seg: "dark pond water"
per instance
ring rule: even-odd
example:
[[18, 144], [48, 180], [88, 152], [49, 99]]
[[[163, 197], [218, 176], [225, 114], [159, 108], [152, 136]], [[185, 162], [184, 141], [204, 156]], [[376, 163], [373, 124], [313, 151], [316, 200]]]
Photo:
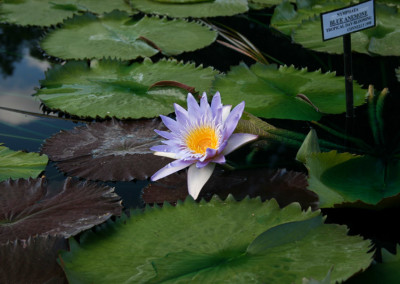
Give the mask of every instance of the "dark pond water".
[[[53, 114], [43, 115], [39, 101], [31, 96], [40, 85], [39, 81], [45, 77], [45, 71], [53, 65], [61, 63], [45, 57], [38, 47], [38, 42], [44, 30], [33, 28], [24, 28], [0, 24], [0, 142], [13, 150], [24, 150], [32, 152], [38, 152], [44, 140], [59, 131], [71, 129], [86, 122], [74, 121], [57, 117]], [[248, 37], [259, 49], [281, 64], [293, 65], [298, 68], [307, 67], [311, 71], [320, 69], [324, 72], [336, 71], [338, 75], [343, 75], [343, 58], [339, 55], [331, 55], [313, 52], [291, 43], [289, 39], [281, 36], [267, 27], [272, 10], [251, 11], [248, 15], [215, 19], [237, 30]], [[390, 92], [385, 108], [385, 119], [391, 127], [391, 133], [395, 134], [399, 131], [400, 119], [400, 84], [397, 80], [394, 70], [400, 66], [400, 59], [396, 57], [372, 57], [361, 54], [353, 54], [353, 72], [355, 80], [366, 87], [372, 83], [378, 91], [387, 86]], [[395, 243], [399, 242], [400, 236], [393, 229], [393, 216], [399, 215], [399, 209], [377, 211], [353, 209], [331, 209], [323, 211], [328, 215], [328, 222], [344, 223], [350, 226], [350, 233], [363, 235], [376, 241], [378, 245], [386, 247], [393, 251]], [[186, 61], [192, 61], [205, 66], [212, 66], [223, 72], [227, 72], [231, 66], [237, 65], [241, 61], [245, 61], [248, 65], [253, 64], [252, 60], [215, 42], [210, 46], [196, 52], [186, 53], [176, 58]], [[145, 181], [109, 183], [122, 198], [127, 208], [143, 206], [140, 196], [141, 189], [149, 182]], [[302, 166], [293, 162], [294, 150], [281, 145], [263, 157], [271, 167], [286, 167], [290, 169], [303, 170]], [[356, 114], [354, 135], [358, 136], [365, 140], [371, 140], [365, 106], [356, 109]], [[274, 125], [307, 133], [310, 125], [304, 122], [269, 120]], [[66, 177], [55, 168], [53, 163], [49, 163], [44, 173], [50, 182], [58, 182]], [[321, 122], [325, 124], [333, 124], [344, 130], [345, 120], [344, 114], [324, 117]], [[7, 108], [18, 111], [4, 110]], [[27, 113], [17, 113], [22, 111]]]

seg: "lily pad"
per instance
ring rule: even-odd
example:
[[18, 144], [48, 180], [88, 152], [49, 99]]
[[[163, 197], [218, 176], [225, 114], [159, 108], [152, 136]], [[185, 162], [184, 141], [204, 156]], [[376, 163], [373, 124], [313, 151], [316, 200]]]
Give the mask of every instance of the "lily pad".
[[101, 13], [110, 12], [116, 9], [128, 11], [132, 11], [128, 4], [127, 4], [122, 0], [106, 1], [90, 0], [70, 0], [64, 1], [32, 0], [5, 0], [1, 2], [0, 10], [0, 14], [3, 14], [0, 22], [4, 22], [21, 25], [48, 26], [55, 25], [72, 16], [80, 11], [89, 11], [97, 13]]
[[[246, 64], [242, 63], [234, 67], [224, 76], [220, 74], [213, 83], [213, 89], [220, 91], [224, 104], [230, 104], [235, 105], [244, 100], [246, 103], [246, 111], [256, 116], [267, 118], [274, 118], [304, 120], [319, 120], [324, 113], [335, 114], [341, 113], [345, 111], [345, 98], [344, 77], [335, 76], [335, 73], [327, 73], [323, 74], [319, 71], [309, 72], [305, 68], [299, 70], [292, 66], [282, 66], [278, 68], [273, 66], [256, 63], [249, 68]], [[361, 89], [360, 85], [354, 83], [354, 105], [357, 106], [361, 105], [365, 102], [366, 90]]]
[[149, 88], [155, 83], [166, 80], [178, 81], [189, 86], [194, 86], [197, 91], [208, 91], [215, 76], [219, 72], [210, 67], [208, 68], [197, 67], [193, 64], [186, 64], [172, 60], [161, 60], [154, 64], [148, 58], [142, 63], [135, 63], [131, 64], [108, 60], [92, 61], [89, 67], [86, 62], [69, 62], [63, 66], [58, 66], [46, 72], [46, 79], [41, 82], [42, 88], [38, 90], [36, 94], [46, 107], [53, 110], [57, 110], [81, 117], [103, 118], [108, 117], [115, 117], [120, 119], [145, 117], [150, 118], [156, 117], [162, 114], [166, 115], [173, 112], [173, 103], [186, 104], [187, 91], [173, 86]]
[[186, 4], [179, 4], [163, 3], [151, 0], [134, 0], [130, 2], [133, 8], [137, 9], [145, 13], [152, 14], [166, 15], [171, 17], [180, 18], [185, 18], [189, 17], [198, 18], [204, 18], [222, 16], [230, 16], [242, 13], [248, 12], [248, 5], [247, 0], [218, 0], [203, 2]]
[[59, 250], [66, 250], [68, 246], [67, 244], [67, 240], [62, 237], [42, 236], [34, 236], [36, 237], [31, 237], [26, 240], [17, 240], [8, 242], [4, 244], [0, 244], [0, 283], [55, 283], [66, 284], [68, 283], [63, 271], [56, 261]]
[[114, 12], [98, 17], [91, 14], [87, 14], [80, 16], [76, 16], [72, 19], [65, 21], [63, 27], [48, 33], [41, 43], [41, 47], [50, 55], [65, 59], [88, 59], [108, 57], [126, 60], [136, 59], [138, 57], [150, 57], [160, 52], [169, 56], [199, 49], [209, 45], [215, 41], [218, 33], [198, 22], [179, 19], [167, 20], [166, 18], [152, 17], [145, 16], [140, 19], [131, 19], [127, 13], [119, 11]]
[[211, 2], [215, 0], [155, 0], [155, 1], [164, 3], [177, 4], [187, 4], [191, 3], [206, 2]]
[[36, 153], [28, 153], [20, 151], [14, 151], [0, 144], [0, 181], [2, 181], [11, 178], [15, 179], [20, 178], [27, 178], [32, 177], [36, 178], [45, 168], [48, 162], [47, 156]]
[[391, 161], [386, 164], [380, 159], [370, 156], [361, 156], [344, 153], [339, 154], [335, 150], [327, 153], [315, 153], [308, 156], [306, 162], [306, 166], [309, 171], [309, 189], [318, 194], [321, 208], [332, 207], [336, 204], [360, 201], [367, 204], [377, 204], [386, 198], [400, 194], [400, 178], [399, 180], [400, 165], [400, 161]]
[[[400, 56], [400, 46], [394, 43], [400, 41], [400, 8], [394, 6], [391, 7], [376, 3], [376, 27], [360, 31], [352, 34], [352, 50], [360, 53], [364, 53], [372, 55], [393, 56]], [[320, 17], [316, 17], [309, 20], [302, 22], [302, 24], [294, 30], [292, 37], [293, 40], [307, 48], [322, 52], [334, 53], [339, 54], [343, 53], [343, 44], [341, 38], [334, 39], [327, 41], [322, 41]]]
[[5, 181], [0, 183], [0, 244], [17, 239], [27, 239], [31, 236], [37, 235], [56, 235], [69, 237], [103, 222], [113, 215], [120, 215], [122, 208], [119, 196], [114, 193], [112, 188], [105, 186], [98, 186], [94, 184], [76, 182], [69, 178], [65, 182], [62, 188], [48, 188], [44, 179], [34, 179], [24, 180], [22, 179]]
[[[303, 20], [307, 20], [315, 16], [319, 16], [321, 12], [322, 13], [344, 7], [350, 5], [350, 1], [346, 0], [334, 0], [329, 1], [323, 0], [303, 1], [299, 0], [295, 1], [289, 1], [285, 0], [283, 1], [279, 1], [279, 5], [275, 8], [274, 13], [271, 19], [271, 25], [272, 27], [289, 36], [291, 35], [293, 31], [301, 24]], [[297, 8], [296, 10], [294, 4], [289, 2], [297, 2]], [[318, 38], [322, 40], [322, 36]], [[261, 1], [263, 0], [256, 0]]]
[[208, 202], [195, 203], [191, 198], [173, 207], [166, 204], [161, 208], [148, 208], [144, 211], [131, 211], [131, 218], [122, 218], [101, 227], [95, 233], [89, 232], [83, 235], [79, 244], [70, 238], [71, 251], [61, 253], [60, 263], [66, 273], [68, 279], [83, 283], [127, 283], [172, 281], [207, 283], [233, 282], [240, 283], [299, 283], [304, 276], [318, 278], [324, 278], [331, 266], [335, 266], [332, 276], [332, 281], [343, 281], [358, 271], [366, 268], [371, 263], [371, 253], [367, 253], [371, 243], [358, 236], [346, 236], [348, 230], [343, 226], [323, 224], [323, 220], [318, 211], [302, 211], [299, 205], [294, 203], [281, 210], [275, 200], [263, 203], [256, 199], [246, 199], [238, 203], [231, 198], [224, 201], [215, 198]]
[[387, 249], [382, 249], [382, 262], [375, 262], [363, 273], [357, 275], [349, 280], [348, 284], [371, 284], [378, 283], [393, 284], [397, 284], [400, 277], [400, 257], [399, 250], [400, 252], [400, 247], [398, 244], [396, 248], [397, 254], [393, 254], [386, 250]]
[[47, 154], [51, 160], [58, 162], [57, 166], [61, 171], [65, 172], [69, 175], [95, 180], [110, 181], [129, 181], [135, 179], [146, 179], [159, 169], [169, 163], [170, 159], [163, 157], [155, 156], [150, 149], [151, 146], [160, 144], [162, 139], [154, 131], [154, 129], [165, 129], [159, 119], [152, 120], [132, 121], [118, 121], [114, 119], [110, 121], [100, 122], [80, 127], [77, 127], [69, 131], [62, 131], [50, 138], [46, 140], [42, 148], [42, 152]]
[[[275, 198], [281, 208], [293, 202], [298, 202], [305, 211], [310, 207], [314, 210], [317, 210], [318, 198], [314, 192], [306, 189], [308, 184], [305, 175], [299, 172], [289, 171], [282, 169], [277, 170], [265, 169], [238, 170], [225, 172], [216, 169], [213, 175], [203, 188], [199, 196], [202, 199], [210, 200], [214, 194], [225, 200], [230, 193], [237, 200], [243, 200], [246, 196], [255, 197], [260, 197], [262, 201]], [[186, 173], [178, 173], [167, 177], [160, 181], [149, 185], [144, 189], [142, 197], [145, 203], [161, 203], [165, 202], [174, 203], [180, 200], [184, 200], [188, 195]]]

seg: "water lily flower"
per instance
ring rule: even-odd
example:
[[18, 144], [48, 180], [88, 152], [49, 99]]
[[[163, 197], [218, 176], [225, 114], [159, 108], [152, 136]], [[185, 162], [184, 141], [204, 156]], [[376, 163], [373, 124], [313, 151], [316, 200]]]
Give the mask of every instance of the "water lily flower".
[[225, 156], [246, 143], [256, 139], [257, 135], [242, 133], [233, 133], [243, 112], [245, 104], [242, 102], [231, 111], [231, 105], [222, 106], [220, 94], [218, 91], [212, 99], [211, 106], [208, 103], [206, 93], [203, 94], [199, 105], [193, 96], [189, 93], [187, 99], [187, 111], [178, 104], [174, 104], [176, 120], [165, 116], [160, 116], [164, 124], [171, 131], [165, 131], [155, 130], [157, 134], [168, 140], [162, 141], [163, 145], [159, 145], [151, 147], [155, 155], [163, 156], [175, 159], [175, 160], [156, 172], [150, 179], [155, 181], [187, 167], [189, 167], [188, 172], [188, 190], [190, 195], [196, 200], [202, 188], [210, 177], [215, 167], [216, 163], [221, 164], [226, 163]]

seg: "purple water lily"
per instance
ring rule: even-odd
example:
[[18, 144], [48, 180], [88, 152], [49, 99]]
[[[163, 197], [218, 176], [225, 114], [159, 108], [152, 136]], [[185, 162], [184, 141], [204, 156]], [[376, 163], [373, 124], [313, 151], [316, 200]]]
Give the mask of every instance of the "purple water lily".
[[160, 116], [164, 124], [170, 131], [164, 131], [154, 130], [161, 136], [168, 140], [162, 141], [165, 145], [159, 145], [151, 147], [155, 155], [170, 157], [177, 160], [170, 163], [155, 173], [150, 180], [155, 181], [187, 167], [189, 167], [188, 172], [188, 190], [190, 195], [196, 200], [202, 188], [210, 177], [217, 163], [221, 164], [225, 163], [225, 156], [246, 143], [256, 139], [257, 135], [242, 133], [233, 133], [244, 110], [244, 102], [242, 102], [231, 111], [231, 106], [227, 105], [223, 107], [219, 91], [212, 98], [211, 107], [208, 103], [206, 93], [203, 93], [199, 106], [192, 94], [188, 93], [187, 103], [188, 111], [177, 104], [174, 104], [176, 116], [176, 121], [166, 116]]

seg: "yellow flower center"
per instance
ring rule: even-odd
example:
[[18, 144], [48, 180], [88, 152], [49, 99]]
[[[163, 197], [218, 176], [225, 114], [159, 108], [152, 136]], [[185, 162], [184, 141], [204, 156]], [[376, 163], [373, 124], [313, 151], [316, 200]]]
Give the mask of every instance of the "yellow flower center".
[[215, 129], [209, 126], [199, 126], [194, 129], [186, 136], [185, 140], [187, 147], [195, 153], [201, 154], [205, 154], [207, 148], [216, 149], [218, 148], [218, 143], [219, 141], [217, 133]]

